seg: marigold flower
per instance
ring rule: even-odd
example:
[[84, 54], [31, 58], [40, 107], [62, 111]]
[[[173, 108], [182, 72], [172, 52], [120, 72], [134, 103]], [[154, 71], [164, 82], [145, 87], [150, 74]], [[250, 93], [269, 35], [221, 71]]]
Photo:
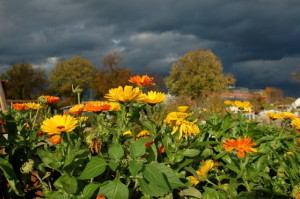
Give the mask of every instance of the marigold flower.
[[274, 119], [285, 119], [282, 117], [284, 116], [278, 113], [268, 113], [266, 114], [269, 118]]
[[134, 76], [129, 79], [129, 82], [137, 84], [137, 86], [141, 87], [143, 86], [150, 85], [154, 85], [156, 84], [152, 82], [154, 78], [152, 77], [150, 77], [146, 75], [141, 76], [137, 75], [138, 76]]
[[146, 94], [144, 94], [144, 99], [142, 100], [141, 101], [145, 103], [151, 104], [155, 104], [163, 102], [166, 100], [166, 95], [164, 93], [160, 92], [152, 91], [150, 91]]
[[152, 134], [151, 133], [151, 132], [147, 130], [143, 130], [136, 135], [137, 138], [144, 137]]
[[177, 109], [179, 112], [186, 112], [189, 108], [189, 106], [178, 106]]
[[298, 130], [300, 130], [300, 118], [295, 118], [297, 119], [292, 120], [291, 125], [293, 126]]
[[128, 135], [133, 136], [133, 135], [131, 131], [127, 131], [123, 133], [123, 136]]
[[284, 112], [280, 113], [283, 119], [294, 119], [298, 117], [294, 114], [290, 112]]
[[75, 118], [69, 115], [56, 115], [43, 121], [41, 128], [42, 131], [47, 133], [50, 135], [63, 133], [61, 132], [69, 132], [73, 130], [77, 127], [78, 120]]
[[224, 104], [229, 106], [233, 104], [233, 102], [229, 100], [225, 100], [227, 101], [224, 101]]
[[101, 194], [99, 195], [98, 195], [96, 199], [106, 199], [105, 195]]
[[256, 152], [259, 150], [256, 148], [251, 148], [257, 144], [252, 142], [252, 138], [243, 138], [245, 139], [238, 138], [237, 140], [233, 139], [226, 139], [226, 140], [223, 144], [223, 149], [224, 147], [225, 151], [230, 151], [234, 150], [234, 149], [238, 151], [237, 155], [240, 159], [241, 158], [245, 157], [245, 152], [246, 152], [252, 155], [253, 153], [251, 152]]
[[114, 88], [109, 90], [109, 93], [105, 95], [105, 98], [109, 99], [111, 101], [128, 102], [135, 100], [140, 100], [140, 102], [144, 98], [142, 93], [139, 88], [134, 88], [131, 86], [125, 86], [124, 88], [120, 86], [118, 88]]
[[198, 120], [196, 120], [192, 122], [185, 120], [180, 120], [180, 124], [178, 119], [177, 122], [173, 128], [171, 135], [176, 134], [174, 133], [179, 132], [178, 140], [179, 138], [180, 140], [183, 136], [186, 139], [188, 139], [188, 136], [191, 136], [196, 135], [201, 132], [200, 131], [199, 127], [194, 123]]
[[41, 109], [42, 108], [41, 104], [33, 103], [25, 103], [26, 107], [25, 109], [34, 110]]
[[61, 141], [61, 136], [59, 135], [53, 135], [53, 137], [52, 135], [50, 139], [51, 143], [55, 144], [59, 144]]
[[84, 111], [93, 112], [109, 111], [111, 107], [109, 104], [109, 102], [101, 101], [92, 101], [88, 103], [87, 103], [84, 108]]
[[244, 111], [251, 112], [252, 106], [252, 104], [248, 101], [234, 101], [231, 105], [239, 109]]
[[69, 113], [73, 114], [74, 115], [80, 115], [84, 109], [85, 105], [83, 104], [77, 104], [79, 105], [75, 105], [69, 109]]
[[[211, 170], [214, 165], [214, 162], [211, 160], [207, 160], [196, 172], [199, 178], [201, 179], [205, 179], [207, 175], [207, 173]], [[195, 186], [200, 182], [196, 177], [192, 176], [190, 176], [190, 180], [194, 185]]]
[[175, 125], [177, 121], [180, 121], [185, 119], [191, 115], [193, 114], [191, 113], [175, 112], [170, 112], [166, 117], [164, 121], [169, 124], [171, 125]]
[[12, 104], [13, 108], [18, 111], [23, 111], [26, 107], [26, 105], [22, 103], [15, 103], [17, 104]]
[[81, 117], [77, 117], [78, 121], [83, 122], [87, 121], [89, 118], [90, 117], [84, 116], [79, 116]]
[[41, 97], [45, 97], [43, 98], [47, 99], [47, 103], [50, 104], [52, 104], [57, 102], [61, 99], [59, 97], [53, 96], [44, 95]]
[[120, 111], [121, 109], [120, 103], [114, 102], [109, 102], [110, 108], [109, 112], [110, 111]]

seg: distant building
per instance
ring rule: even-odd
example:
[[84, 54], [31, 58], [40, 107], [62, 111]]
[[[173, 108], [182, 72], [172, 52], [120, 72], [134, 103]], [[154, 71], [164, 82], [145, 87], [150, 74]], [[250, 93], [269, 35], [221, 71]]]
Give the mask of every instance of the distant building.
[[222, 99], [227, 100], [231, 100], [248, 101], [252, 101], [255, 97], [256, 99], [257, 95], [262, 95], [263, 93], [263, 89], [251, 89], [240, 87], [230, 87], [227, 92], [223, 92], [221, 95]]

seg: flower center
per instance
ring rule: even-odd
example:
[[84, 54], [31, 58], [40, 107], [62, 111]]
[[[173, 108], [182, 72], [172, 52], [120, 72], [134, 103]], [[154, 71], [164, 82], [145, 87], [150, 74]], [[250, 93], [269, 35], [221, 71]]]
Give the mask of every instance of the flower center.
[[60, 130], [66, 127], [64, 126], [57, 126], [56, 128]]

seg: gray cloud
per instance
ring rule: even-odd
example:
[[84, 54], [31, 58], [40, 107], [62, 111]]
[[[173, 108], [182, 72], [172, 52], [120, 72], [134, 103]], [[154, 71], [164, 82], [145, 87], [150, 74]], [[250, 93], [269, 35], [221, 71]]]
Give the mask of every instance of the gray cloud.
[[12, 0], [0, 2], [0, 71], [5, 71], [10, 64], [26, 61], [31, 62], [35, 66], [50, 70], [56, 64], [52, 59], [67, 58], [77, 55], [87, 58], [99, 67], [104, 56], [114, 50], [118, 50], [120, 55], [125, 58], [122, 64], [137, 72], [154, 71], [167, 74], [173, 62], [188, 51], [198, 48], [210, 49], [222, 60], [225, 72], [233, 73], [238, 79], [237, 86], [247, 86], [253, 88], [263, 88], [267, 86], [275, 86], [283, 89], [289, 95], [297, 96], [299, 92], [296, 84], [291, 79], [289, 73], [299, 70], [300, 42], [299, 38], [300, 32], [300, 2], [296, 0], [255, 0], [251, 1], [241, 0], [191, 0], [187, 1], [177, 0], [134, 0], [118, 1], [90, 0], [86, 1], [72, 0], [61, 1], [57, 0]]

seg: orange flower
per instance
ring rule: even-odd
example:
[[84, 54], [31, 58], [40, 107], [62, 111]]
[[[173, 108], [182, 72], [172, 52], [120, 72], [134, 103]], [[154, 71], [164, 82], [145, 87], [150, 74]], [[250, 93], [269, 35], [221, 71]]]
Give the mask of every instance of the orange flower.
[[26, 107], [26, 105], [22, 103], [18, 103], [16, 104], [12, 104], [13, 108], [18, 111], [23, 111]]
[[142, 77], [138, 75], [136, 76], [134, 76], [129, 79], [129, 82], [137, 84], [137, 86], [142, 87], [140, 86], [152, 85], [156, 85], [156, 84], [152, 82], [154, 78], [152, 77], [146, 76], [148, 75], [143, 75]]
[[52, 104], [57, 102], [61, 99], [58, 97], [54, 96], [50, 96], [44, 95], [46, 96], [42, 96], [47, 99], [47, 103], [50, 104]]
[[76, 105], [69, 109], [69, 113], [73, 114], [74, 115], [80, 115], [81, 113], [84, 109], [84, 105], [83, 104], [79, 104], [77, 105]]
[[234, 150], [234, 149], [238, 151], [237, 155], [240, 159], [241, 158], [245, 157], [245, 152], [252, 154], [252, 152], [256, 152], [259, 150], [255, 148], [251, 148], [257, 144], [252, 142], [252, 138], [243, 138], [245, 139], [238, 138], [238, 140], [232, 139], [226, 139], [226, 140], [223, 144], [223, 149], [224, 147], [225, 151], [230, 151]]
[[101, 101], [92, 101], [88, 103], [87, 103], [84, 108], [84, 111], [93, 112], [109, 111], [110, 111], [111, 105], [110, 107], [109, 102]]
[[54, 135], [53, 137], [52, 135], [50, 139], [51, 143], [55, 144], [59, 144], [61, 141], [61, 136], [59, 135]]
[[98, 195], [96, 199], [106, 199], [105, 195], [101, 194], [102, 195]]

